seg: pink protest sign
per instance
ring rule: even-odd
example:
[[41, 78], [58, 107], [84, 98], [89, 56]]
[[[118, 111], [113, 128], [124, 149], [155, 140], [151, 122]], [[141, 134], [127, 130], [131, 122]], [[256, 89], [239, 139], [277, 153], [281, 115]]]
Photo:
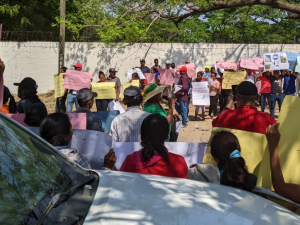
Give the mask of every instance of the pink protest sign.
[[228, 69], [232, 68], [237, 71], [239, 70], [239, 63], [231, 62], [217, 62], [217, 68], [222, 69]]
[[64, 81], [63, 88], [77, 91], [84, 88], [90, 88], [91, 84], [92, 73], [84, 72], [73, 70], [67, 70], [65, 76]]
[[169, 85], [171, 85], [172, 86], [174, 82], [173, 75], [173, 71], [169, 69], [161, 69], [159, 70], [160, 76], [160, 84]]
[[146, 76], [148, 83], [156, 83], [155, 76], [155, 74], [153, 73], [145, 73], [144, 75]]
[[247, 69], [258, 70], [263, 70], [264, 68], [263, 61], [263, 57], [257, 57], [255, 58], [240, 58], [240, 67]]
[[187, 63], [189, 64], [185, 64], [177, 66], [176, 69], [175, 77], [178, 78], [180, 78], [180, 74], [179, 69], [184, 66], [187, 68], [187, 74], [189, 77], [190, 78], [196, 77], [196, 69], [194, 63]]
[[[86, 129], [87, 120], [86, 118], [86, 114], [84, 113], [67, 113], [68, 117], [69, 116], [71, 124], [73, 129]], [[26, 114], [6, 114], [6, 116], [7, 116], [19, 123], [25, 127], [28, 127], [28, 125], [24, 123], [25, 115]]]

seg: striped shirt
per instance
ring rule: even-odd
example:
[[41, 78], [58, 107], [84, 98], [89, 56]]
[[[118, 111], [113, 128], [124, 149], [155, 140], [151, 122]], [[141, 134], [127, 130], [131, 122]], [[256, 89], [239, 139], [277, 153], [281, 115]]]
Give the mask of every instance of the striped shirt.
[[144, 111], [138, 106], [134, 106], [127, 108], [126, 112], [117, 116], [112, 122], [111, 125], [110, 134], [112, 137], [112, 144], [114, 145], [115, 142], [140, 142], [140, 133], [141, 125], [143, 121], [150, 113]]

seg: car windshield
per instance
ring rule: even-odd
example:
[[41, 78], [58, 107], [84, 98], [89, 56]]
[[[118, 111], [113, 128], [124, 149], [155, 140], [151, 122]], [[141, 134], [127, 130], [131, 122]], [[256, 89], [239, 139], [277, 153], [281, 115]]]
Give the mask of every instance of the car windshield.
[[63, 185], [66, 179], [62, 168], [55, 158], [51, 154], [48, 146], [43, 144], [35, 137], [19, 128], [9, 121], [0, 115], [0, 213], [0, 224], [7, 224], [11, 225], [18, 224], [35, 224], [46, 208], [52, 198]]

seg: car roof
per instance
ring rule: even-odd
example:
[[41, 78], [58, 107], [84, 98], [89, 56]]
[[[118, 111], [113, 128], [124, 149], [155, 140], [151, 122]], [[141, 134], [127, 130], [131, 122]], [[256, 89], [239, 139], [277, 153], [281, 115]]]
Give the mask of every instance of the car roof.
[[246, 191], [221, 185], [184, 179], [166, 177], [151, 175], [146, 175], [114, 171], [97, 171], [100, 178], [99, 187], [92, 205], [84, 223], [85, 225], [104, 224], [181, 224], [253, 224], [257, 225], [272, 224], [299, 224], [300, 216], [264, 198]]

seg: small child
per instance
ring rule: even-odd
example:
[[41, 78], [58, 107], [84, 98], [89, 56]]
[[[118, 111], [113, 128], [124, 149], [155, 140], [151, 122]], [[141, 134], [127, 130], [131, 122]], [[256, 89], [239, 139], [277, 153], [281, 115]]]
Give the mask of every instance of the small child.
[[[205, 106], [196, 105], [195, 112], [195, 118], [193, 119], [197, 120], [198, 113], [199, 111], [200, 106], [202, 110], [202, 120], [205, 121]], [[197, 74], [197, 78], [194, 79], [193, 82], [200, 82], [207, 81], [207, 79], [205, 78], [203, 78], [203, 72], [198, 72]]]

